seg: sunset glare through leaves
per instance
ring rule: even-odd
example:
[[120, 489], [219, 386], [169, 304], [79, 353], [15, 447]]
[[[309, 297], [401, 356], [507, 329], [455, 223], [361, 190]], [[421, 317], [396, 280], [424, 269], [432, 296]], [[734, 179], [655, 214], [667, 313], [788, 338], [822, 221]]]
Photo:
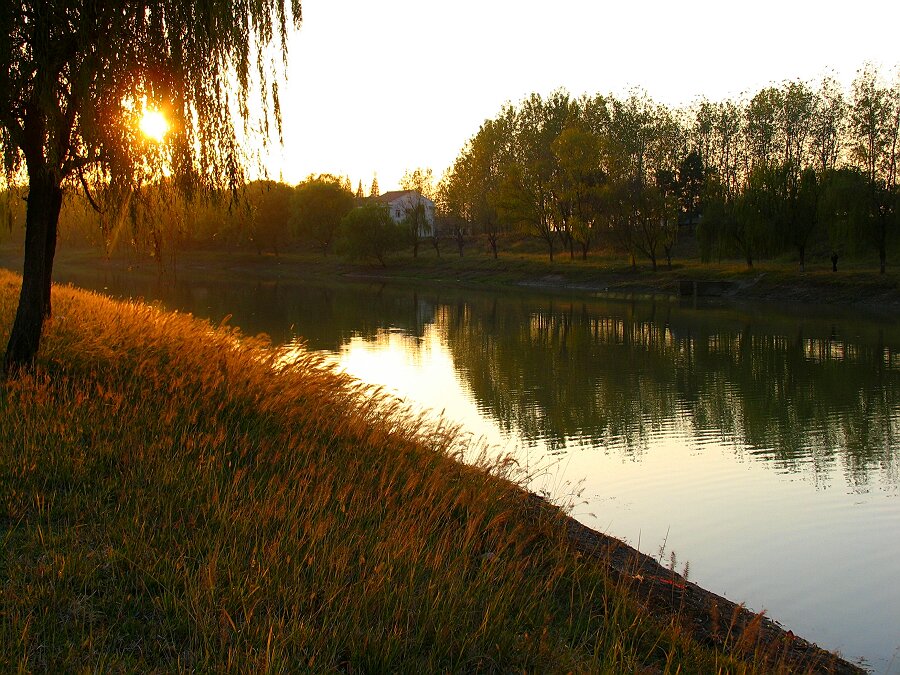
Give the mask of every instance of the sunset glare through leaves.
[[139, 126], [142, 133], [150, 140], [160, 143], [164, 141], [165, 136], [169, 129], [169, 124], [164, 115], [159, 111], [148, 109], [144, 113], [140, 121]]

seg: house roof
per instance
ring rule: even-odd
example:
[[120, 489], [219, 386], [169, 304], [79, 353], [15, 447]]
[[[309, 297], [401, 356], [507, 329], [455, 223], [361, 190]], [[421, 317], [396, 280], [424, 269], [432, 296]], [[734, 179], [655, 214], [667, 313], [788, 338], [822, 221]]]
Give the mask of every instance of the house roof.
[[399, 190], [395, 191], [390, 191], [376, 197], [370, 198], [376, 201], [386, 204], [389, 204], [397, 200], [407, 196], [415, 196], [430, 201], [428, 198], [421, 195], [416, 190]]

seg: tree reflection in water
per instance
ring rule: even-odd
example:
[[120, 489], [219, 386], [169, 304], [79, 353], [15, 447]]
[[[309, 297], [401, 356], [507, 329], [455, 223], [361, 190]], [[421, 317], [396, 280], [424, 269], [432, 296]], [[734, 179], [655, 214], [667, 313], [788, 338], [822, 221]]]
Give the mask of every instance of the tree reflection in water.
[[587, 303], [550, 301], [539, 304], [494, 300], [440, 306], [434, 320], [445, 333], [458, 370], [465, 377], [481, 407], [509, 430], [518, 429], [530, 442], [545, 441], [555, 453], [573, 444], [588, 444], [637, 457], [651, 438], [676, 420], [687, 421], [699, 437], [714, 432], [737, 449], [768, 461], [779, 471], [809, 471], [816, 477], [830, 475], [838, 466], [851, 486], [866, 486], [873, 471], [892, 484], [897, 482], [898, 431], [900, 427], [900, 373], [896, 352], [884, 344], [884, 333], [876, 328], [850, 341], [829, 327], [824, 335], [816, 322], [795, 321], [790, 328], [722, 312], [707, 315], [670, 304], [608, 304], [589, 307]]

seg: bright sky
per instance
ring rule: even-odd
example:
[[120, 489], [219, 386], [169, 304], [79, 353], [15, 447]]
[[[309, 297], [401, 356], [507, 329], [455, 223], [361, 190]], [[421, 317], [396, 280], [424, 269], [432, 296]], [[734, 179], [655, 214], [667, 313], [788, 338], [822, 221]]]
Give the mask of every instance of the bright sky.
[[703, 96], [717, 101], [788, 79], [818, 80], [829, 71], [847, 86], [866, 60], [880, 65], [886, 77], [900, 64], [900, 42], [895, 35], [900, 19], [900, 4], [894, 0], [855, 0], [851, 3], [798, 0], [758, 0], [752, 4], [708, 0], [605, 2], [596, 1], [430, 0], [303, 0], [303, 27], [291, 40], [288, 82], [282, 94], [285, 145], [269, 160], [270, 174], [293, 184], [312, 172], [349, 175], [354, 189], [361, 178], [366, 192], [375, 173], [382, 191], [395, 189], [405, 169], [430, 166], [438, 178], [485, 119], [495, 116], [505, 101], [517, 102], [532, 92], [547, 93], [562, 85], [573, 95], [601, 93], [627, 94], [629, 88], [642, 87], [656, 100], [672, 106], [687, 104]]

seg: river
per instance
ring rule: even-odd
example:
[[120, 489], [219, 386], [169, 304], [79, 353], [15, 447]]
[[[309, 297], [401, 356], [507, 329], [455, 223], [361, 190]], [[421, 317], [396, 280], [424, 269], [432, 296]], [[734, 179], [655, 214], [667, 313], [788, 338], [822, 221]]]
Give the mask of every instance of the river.
[[571, 506], [572, 514], [587, 525], [620, 538], [684, 572], [696, 583], [769, 616], [797, 633], [879, 673], [900, 672], [900, 319], [841, 310], [755, 305], [700, 305], [670, 299], [618, 300], [512, 291], [489, 293], [460, 289], [393, 287], [381, 283], [323, 286], [249, 282], [219, 283], [183, 280], [169, 285], [135, 275], [66, 271], [59, 279], [119, 296], [143, 297], [218, 322], [226, 315], [247, 334], [265, 332], [288, 353], [298, 347], [325, 352], [345, 371], [404, 397], [414, 409], [443, 413], [494, 455], [512, 454], [533, 489]]

